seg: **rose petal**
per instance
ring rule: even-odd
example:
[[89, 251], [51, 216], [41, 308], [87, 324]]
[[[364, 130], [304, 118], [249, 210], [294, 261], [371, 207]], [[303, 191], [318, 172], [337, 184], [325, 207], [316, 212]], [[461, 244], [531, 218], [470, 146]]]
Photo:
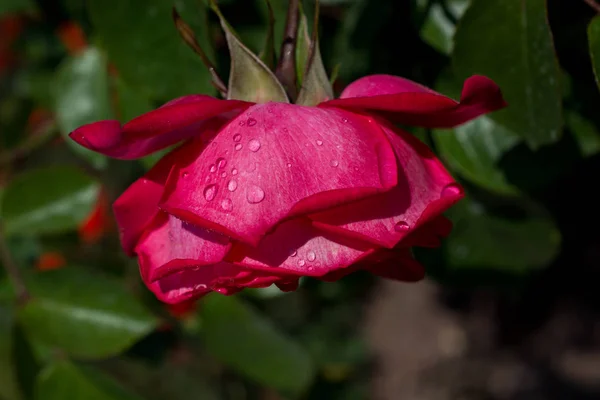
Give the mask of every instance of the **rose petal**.
[[361, 242], [327, 233], [315, 228], [307, 217], [283, 222], [271, 233], [265, 236], [257, 247], [241, 243], [235, 243], [227, 260], [254, 270], [270, 272], [276, 275], [288, 275], [307, 276], [322, 276], [332, 271], [345, 268], [355, 263], [372, 252], [372, 246]]
[[395, 157], [388, 141], [378, 125], [369, 119], [339, 110], [304, 107], [279, 103], [255, 105], [223, 128], [204, 151], [196, 150], [197, 158], [191, 163], [181, 162], [168, 179], [161, 207], [168, 212], [198, 225], [217, 230], [232, 237], [254, 245], [281, 220], [353, 201], [387, 190], [397, 184], [397, 167]]
[[398, 77], [380, 76], [365, 77], [352, 84], [344, 93], [344, 98], [336, 99], [321, 103], [319, 107], [335, 107], [359, 111], [375, 112], [390, 120], [403, 124], [433, 128], [447, 128], [459, 125], [484, 114], [506, 107], [506, 103], [497, 85], [487, 77], [475, 75], [467, 79], [464, 84], [460, 103], [413, 82]]
[[387, 135], [398, 159], [398, 185], [389, 191], [366, 199], [311, 215], [311, 219], [322, 229], [362, 239], [384, 247], [391, 248], [416, 229], [439, 215], [463, 197], [463, 191], [432, 152], [420, 141], [402, 130], [386, 125], [381, 126]]
[[393, 251], [381, 249], [376, 256], [379, 258], [376, 262], [369, 263], [365, 262], [363, 269], [368, 271], [383, 278], [407, 282], [416, 282], [422, 280], [425, 276], [425, 270], [421, 264], [414, 259], [408, 249], [393, 250]]
[[118, 121], [111, 120], [101, 121], [82, 126], [71, 133], [70, 137], [84, 147], [111, 157], [123, 159], [132, 159], [139, 158], [193, 136], [202, 134], [218, 116], [230, 117], [250, 106], [251, 103], [233, 100], [229, 101], [215, 99], [208, 96], [195, 95], [173, 100], [162, 107], [136, 118], [122, 126]]

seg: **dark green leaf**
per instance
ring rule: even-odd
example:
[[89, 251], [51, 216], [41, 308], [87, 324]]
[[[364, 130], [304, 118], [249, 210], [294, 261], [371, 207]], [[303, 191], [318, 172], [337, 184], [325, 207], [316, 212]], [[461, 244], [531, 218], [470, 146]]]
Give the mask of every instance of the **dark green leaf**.
[[507, 109], [494, 114], [492, 118], [525, 139], [532, 148], [557, 141], [561, 135], [562, 125], [561, 91], [559, 87], [560, 71], [555, 55], [551, 33], [547, 21], [545, 0], [505, 1], [473, 0], [458, 26], [454, 40], [453, 64], [458, 78], [463, 79], [473, 74], [483, 74], [494, 80], [501, 88], [509, 105]]
[[87, 273], [78, 266], [56, 271], [51, 271], [31, 276], [27, 283], [33, 298], [19, 311], [19, 318], [29, 336], [47, 345], [59, 348], [75, 356], [85, 358], [103, 358], [118, 354], [147, 334], [156, 326], [157, 321], [121, 284], [95, 274]]
[[139, 397], [128, 392], [111, 379], [90, 368], [81, 368], [67, 361], [58, 361], [45, 369], [38, 377], [35, 388], [35, 400], [65, 400], [69, 399], [102, 400], [139, 400]]
[[120, 77], [117, 77], [114, 81], [115, 89], [116, 89], [118, 113], [119, 120], [124, 123], [153, 109], [151, 102], [142, 92], [132, 87]]
[[20, 12], [27, 11], [34, 9], [34, 4], [32, 0], [2, 0], [0, 3], [0, 17], [5, 14]]
[[[302, 85], [296, 103], [301, 105], [314, 106], [319, 103], [334, 98], [333, 89], [325, 69], [320, 53], [317, 34], [313, 35], [314, 39], [309, 35], [306, 17], [301, 11], [296, 57], [298, 73], [302, 77], [297, 81]], [[313, 29], [318, 29], [318, 24], [314, 24]]]
[[517, 218], [490, 214], [479, 204], [465, 199], [453, 208], [450, 213], [450, 217], [454, 223], [453, 231], [446, 241], [447, 247], [447, 262], [454, 268], [479, 268], [520, 273], [525, 273], [537, 268], [547, 266], [554, 258], [560, 249], [560, 233], [552, 220], [541, 212], [524, 208], [519, 211], [523, 214]]
[[567, 111], [566, 116], [566, 122], [570, 132], [574, 135], [581, 153], [584, 157], [589, 157], [600, 152], [600, 134], [593, 123], [579, 114], [573, 111]]
[[[447, 54], [451, 54], [453, 46], [453, 38], [455, 31], [455, 23], [452, 18], [456, 21], [460, 19], [468, 6], [468, 0], [445, 0], [442, 2], [434, 2], [429, 9], [426, 17], [425, 22], [421, 28], [420, 34], [423, 40], [442, 53]], [[447, 14], [450, 13], [451, 17]]]
[[[200, 60], [185, 44], [180, 38], [173, 24], [171, 17], [172, 2], [161, 0], [88, 0], [91, 20], [102, 45], [107, 51], [110, 59], [124, 79], [153, 99], [164, 100], [195, 93], [214, 93], [209, 73]], [[178, 0], [179, 5], [184, 4], [200, 8], [194, 0]], [[195, 32], [199, 35], [208, 35], [207, 29]], [[206, 39], [201, 39], [199, 43], [204, 43]]]
[[13, 312], [8, 306], [0, 305], [0, 398], [8, 400], [16, 400], [21, 399], [12, 357], [12, 335], [14, 323]]
[[232, 28], [225, 19], [219, 10], [214, 0], [211, 0], [211, 6], [220, 19], [222, 28], [225, 33], [228, 45], [231, 61], [227, 98], [262, 103], [269, 101], [282, 102], [289, 102], [284, 89], [275, 76], [261, 60], [245, 46], [237, 36]]
[[75, 167], [51, 167], [47, 168], [29, 171], [14, 178], [5, 190], [0, 210], [0, 214], [7, 234], [29, 235], [59, 233], [74, 229], [90, 214], [97, 200], [100, 185]]
[[20, 324], [16, 323], [13, 327], [12, 338], [12, 359], [16, 369], [16, 375], [17, 381], [25, 399], [32, 399], [35, 380], [41, 368], [35, 357], [33, 349]]
[[314, 375], [314, 367], [312, 361], [300, 346], [275, 328], [271, 323], [237, 298], [218, 295], [211, 295], [204, 300], [201, 306], [201, 316], [203, 320], [203, 336], [207, 349], [223, 362], [243, 374], [267, 386], [297, 395], [305, 391], [312, 380]]
[[105, 58], [99, 50], [94, 48], [89, 48], [81, 54], [67, 59], [58, 69], [54, 84], [54, 90], [55, 104], [54, 108], [59, 128], [67, 143], [77, 154], [82, 156], [97, 168], [105, 168], [108, 160], [102, 155], [84, 148], [68, 138], [68, 134], [82, 125], [105, 119], [111, 119], [113, 115], [110, 102], [109, 94], [107, 64]]
[[589, 50], [597, 85], [600, 87], [600, 16], [596, 16], [590, 23], [588, 26], [588, 38]]

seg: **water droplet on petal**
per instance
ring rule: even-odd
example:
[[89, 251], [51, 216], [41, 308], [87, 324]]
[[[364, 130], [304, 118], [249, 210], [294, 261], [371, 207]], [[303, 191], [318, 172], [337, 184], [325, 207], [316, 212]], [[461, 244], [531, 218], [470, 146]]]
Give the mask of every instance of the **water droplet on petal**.
[[[182, 175], [183, 179], [184, 178], [188, 177], [189, 173], [187, 172], [183, 172]], [[144, 180], [144, 183], [147, 183], [147, 180]]]
[[194, 287], [194, 290], [207, 290], [208, 288], [206, 284], [199, 284]]
[[228, 174], [224, 171], [223, 171], [220, 176], [223, 178], [225, 178], [227, 175]]
[[311, 272], [315, 269], [312, 267], [308, 267], [308, 271]]
[[221, 206], [224, 211], [231, 211], [233, 207], [232, 201], [230, 199], [226, 198], [227, 199], [223, 199], [221, 203]]
[[238, 174], [238, 170], [236, 168], [232, 168], [231, 172], [234, 176]]
[[403, 232], [408, 231], [410, 227], [408, 223], [404, 221], [400, 221], [395, 224], [394, 229], [397, 232]]
[[211, 176], [209, 175], [208, 174], [205, 178], [205, 183], [207, 183], [211, 181]]
[[259, 187], [255, 185], [251, 185], [247, 190], [246, 197], [247, 197], [247, 201], [251, 204], [255, 204], [259, 203], [264, 200], [265, 195], [264, 191]]
[[215, 164], [211, 164], [213, 165], [210, 165], [209, 169], [211, 173], [212, 173], [216, 172], [217, 168]]
[[287, 165], [288, 168], [291, 168], [292, 166], [291, 162], [290, 164], [289, 162]]
[[235, 150], [238, 151], [242, 149], [243, 145], [241, 143], [237, 143], [234, 147]]
[[337, 160], [331, 160], [330, 165], [333, 167], [338, 167], [339, 163]]
[[239, 126], [245, 126], [246, 122], [242, 120], [240, 121], [239, 122]]
[[317, 140], [316, 143], [318, 146], [322, 146], [323, 145], [323, 141], [321, 140]]
[[230, 180], [227, 187], [230, 192], [232, 192], [236, 190], [238, 186], [237, 181], [233, 180]]
[[356, 171], [359, 171], [359, 167], [354, 167], [355, 172]]
[[315, 261], [316, 257], [316, 255], [314, 251], [309, 251], [307, 254], [307, 260], [311, 262]]
[[253, 152], [257, 152], [261, 147], [261, 143], [257, 140], [255, 139], [251, 139], [248, 144], [248, 148]]
[[247, 121], [248, 126], [255, 126], [257, 123], [256, 119], [252, 118], [249, 118]]
[[216, 162], [217, 167], [220, 169], [224, 168], [226, 166], [227, 162], [224, 158], [218, 158]]
[[297, 255], [297, 250], [293, 249], [290, 249], [289, 256], [292, 257], [296, 257]]
[[348, 120], [347, 118], [343, 118], [342, 120], [345, 124], [346, 122], [347, 124]]
[[305, 261], [301, 259], [302, 260], [299, 260], [297, 264], [299, 265], [297, 266], [303, 267], [305, 265]]
[[241, 134], [235, 134], [233, 137], [234, 142], [240, 142], [242, 137]]
[[211, 201], [215, 198], [217, 191], [217, 187], [215, 184], [211, 184], [211, 185], [206, 186], [203, 193], [204, 193], [204, 196], [207, 201]]
[[458, 196], [462, 193], [462, 189], [461, 188], [458, 184], [454, 183], [448, 185], [442, 190], [441, 197], [454, 197]]

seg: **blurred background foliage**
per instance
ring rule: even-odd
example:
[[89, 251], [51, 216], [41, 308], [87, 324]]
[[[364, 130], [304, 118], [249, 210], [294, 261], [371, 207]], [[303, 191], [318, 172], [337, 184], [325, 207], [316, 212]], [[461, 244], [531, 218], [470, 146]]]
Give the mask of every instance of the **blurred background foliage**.
[[[140, 283], [136, 263], [122, 254], [109, 205], [125, 187], [155, 163], [160, 154], [135, 162], [116, 161], [88, 151], [65, 139], [70, 131], [83, 124], [110, 117], [126, 121], [173, 98], [190, 93], [217, 94], [201, 61], [181, 42], [170, 17], [172, 5], [194, 29], [202, 46], [225, 77], [228, 69], [227, 47], [217, 19], [200, 0], [0, 0], [0, 263], [18, 269], [25, 279], [29, 298], [0, 270], [0, 400], [216, 399], [589, 399], [600, 398], [600, 292], [597, 288], [600, 276], [600, 213], [596, 186], [600, 169], [600, 100], [594, 68], [600, 68], [600, 19], [590, 0], [321, 0], [320, 45], [326, 68], [337, 71], [336, 92], [353, 80], [373, 72], [405, 76], [457, 99], [463, 79], [473, 74], [486, 74], [500, 85], [511, 107], [451, 130], [412, 130], [435, 151], [466, 188], [469, 197], [448, 213], [456, 227], [440, 249], [416, 252], [428, 269], [429, 282], [412, 286], [379, 282], [359, 272], [333, 284], [306, 279], [297, 292], [284, 294], [273, 288], [246, 291], [234, 297], [210, 296], [198, 303], [167, 307], [157, 302]], [[258, 53], [266, 40], [268, 14], [265, 0], [220, 0], [221, 9], [249, 47]], [[287, 1], [271, 0], [275, 15], [275, 38], [282, 38]], [[305, 0], [309, 22], [315, 4]]]

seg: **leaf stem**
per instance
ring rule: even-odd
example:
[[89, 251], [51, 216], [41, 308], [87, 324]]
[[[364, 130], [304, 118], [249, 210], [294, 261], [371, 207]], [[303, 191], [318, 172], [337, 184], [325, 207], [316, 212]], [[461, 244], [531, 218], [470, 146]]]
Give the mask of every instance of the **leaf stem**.
[[299, 17], [299, 0], [289, 0], [289, 3], [285, 28], [285, 35], [282, 45], [279, 59], [275, 74], [284, 87], [290, 98], [293, 102], [297, 96], [295, 61], [295, 54]]
[[24, 280], [18, 267], [13, 259], [4, 234], [4, 229], [0, 223], [0, 260], [5, 270], [7, 275], [13, 286], [17, 296], [17, 305], [23, 305], [30, 299], [30, 295], [26, 287]]
[[588, 5], [598, 13], [600, 13], [600, 4], [596, 3], [596, 1], [594, 0], [584, 0]]

